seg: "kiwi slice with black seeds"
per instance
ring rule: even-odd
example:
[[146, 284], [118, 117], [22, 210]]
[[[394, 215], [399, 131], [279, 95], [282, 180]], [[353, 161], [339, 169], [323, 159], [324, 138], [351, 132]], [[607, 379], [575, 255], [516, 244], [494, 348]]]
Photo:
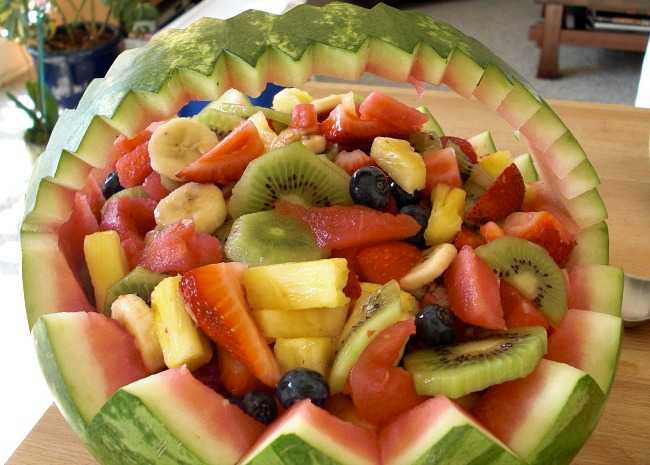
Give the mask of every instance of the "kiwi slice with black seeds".
[[285, 147], [274, 150], [252, 161], [247, 167], [244, 173], [233, 189], [228, 208], [232, 217], [236, 218], [248, 213], [272, 209], [277, 199], [285, 199], [308, 206], [352, 205], [352, 200], [349, 193], [350, 176], [325, 157], [316, 155], [298, 141]]
[[148, 304], [151, 302], [151, 293], [158, 283], [169, 275], [152, 272], [142, 267], [136, 267], [129, 273], [110, 287], [107, 292], [104, 310], [104, 314], [111, 315], [111, 305], [120, 295], [136, 294]]
[[300, 221], [280, 214], [274, 211], [262, 211], [241, 216], [235, 220], [225, 245], [225, 254], [229, 260], [245, 263], [251, 266], [271, 265], [281, 263], [317, 260], [326, 257], [327, 251], [318, 247], [312, 232]]
[[216, 132], [218, 136], [223, 137], [233, 130], [244, 120], [242, 117], [228, 113], [223, 112], [210, 107], [206, 107], [195, 117], [198, 121], [210, 128], [212, 131]]
[[532, 372], [546, 352], [547, 346], [547, 334], [543, 327], [530, 327], [498, 332], [484, 332], [475, 340], [441, 348], [421, 350], [407, 355], [404, 360], [404, 366], [412, 376], [418, 395], [444, 395], [453, 399], [459, 398], [473, 392], [480, 391], [490, 386], [526, 376]]
[[476, 254], [488, 264], [500, 278], [506, 281], [517, 289], [543, 312], [553, 326], [559, 324], [567, 310], [567, 296], [566, 281], [564, 275], [546, 249], [532, 242], [516, 237], [504, 236], [476, 249]]

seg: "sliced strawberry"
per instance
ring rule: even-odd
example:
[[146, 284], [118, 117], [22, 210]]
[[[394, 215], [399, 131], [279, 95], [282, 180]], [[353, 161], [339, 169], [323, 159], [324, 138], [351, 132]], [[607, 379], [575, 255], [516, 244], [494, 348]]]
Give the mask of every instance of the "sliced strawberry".
[[467, 221], [479, 224], [489, 221], [497, 221], [505, 218], [510, 214], [521, 209], [525, 193], [525, 185], [522, 177], [516, 165], [512, 164], [502, 172], [492, 185], [477, 201], [466, 217]]
[[347, 206], [317, 207], [309, 208], [286, 201], [282, 200], [276, 202], [276, 209], [281, 213], [299, 219], [309, 226], [313, 233], [319, 247], [333, 250], [359, 246], [365, 246], [391, 240], [401, 240], [412, 236], [418, 233], [421, 227], [411, 216], [403, 214], [394, 215], [380, 212], [364, 206]]
[[234, 396], [241, 397], [247, 393], [261, 386], [261, 384], [257, 379], [243, 363], [231, 355], [225, 350], [219, 350], [217, 354], [217, 361], [219, 373], [219, 380], [224, 389]]
[[463, 226], [461, 230], [457, 235], [454, 241], [455, 247], [459, 250], [463, 248], [463, 246], [467, 245], [474, 249], [480, 246], [485, 244], [485, 240], [482, 236], [467, 228], [468, 227]]
[[575, 245], [575, 241], [572, 235], [553, 214], [546, 211], [539, 211], [537, 212], [519, 212], [513, 213], [507, 217], [503, 225], [505, 234], [522, 238], [536, 243], [545, 248], [560, 267], [564, 266], [568, 260]]
[[414, 108], [407, 105], [392, 97], [377, 91], [373, 91], [364, 99], [359, 108], [360, 120], [368, 120], [379, 121], [393, 128], [397, 133], [408, 135], [419, 131], [424, 123], [426, 123], [428, 119], [426, 115]]
[[361, 272], [360, 276], [362, 280], [379, 284], [384, 284], [393, 279], [398, 280], [408, 273], [422, 258], [422, 254], [420, 250], [413, 245], [399, 241], [390, 241], [367, 247], [360, 250], [357, 256], [357, 260]]
[[150, 198], [158, 201], [168, 195], [170, 191], [162, 185], [160, 175], [155, 172], [151, 172], [144, 181], [142, 186], [145, 191]]
[[504, 316], [508, 328], [539, 326], [549, 329], [549, 322], [541, 311], [531, 302], [527, 299], [515, 288], [502, 280], [500, 283], [500, 293]]
[[352, 300], [358, 299], [361, 295], [362, 291], [358, 275], [353, 271], [349, 271], [348, 276], [348, 280], [343, 290], [344, 294]]
[[223, 258], [221, 245], [218, 239], [208, 234], [197, 232], [192, 220], [185, 220], [170, 225], [158, 231], [152, 231], [147, 238], [146, 245], [141, 255], [140, 265], [152, 271], [160, 273], [180, 273], [204, 265], [221, 262]]
[[360, 270], [359, 265], [357, 261], [357, 256], [359, 251], [359, 247], [349, 247], [351, 248], [346, 248], [334, 250], [331, 255], [334, 258], [345, 258], [347, 261], [349, 270], [355, 272], [356, 274], [360, 274]]
[[308, 133], [317, 133], [319, 130], [318, 116], [315, 109], [314, 105], [310, 104], [296, 104], [292, 110], [292, 116], [290, 124], [290, 127], [303, 130]]
[[478, 157], [473, 147], [470, 142], [465, 139], [457, 137], [451, 136], [442, 136], [441, 139], [442, 146], [445, 148], [450, 147], [454, 144], [466, 155], [470, 162], [474, 163], [478, 163]]
[[124, 187], [134, 187], [142, 184], [148, 175], [152, 173], [148, 148], [148, 143], [146, 142], [137, 147], [133, 150], [123, 155], [116, 163], [116, 169], [120, 183]]
[[335, 160], [334, 159], [335, 164], [344, 169], [348, 174], [352, 175], [357, 170], [363, 167], [376, 164], [374, 162], [366, 153], [358, 149], [351, 151], [342, 151], [337, 154]]
[[225, 350], [244, 364], [260, 381], [269, 386], [275, 386], [280, 378], [280, 370], [269, 346], [254, 322], [246, 300], [241, 280], [246, 266], [235, 262], [208, 265], [186, 272], [181, 281], [181, 289], [192, 313], [202, 331], [218, 344], [220, 349]]
[[462, 182], [459, 168], [455, 153], [453, 148], [445, 148], [441, 150], [431, 150], [423, 153], [422, 157], [426, 167], [426, 182], [425, 191], [430, 194], [433, 189], [437, 184], [441, 183], [449, 185], [453, 187], [462, 187]]
[[486, 242], [490, 242], [501, 237], [505, 235], [504, 231], [499, 225], [492, 221], [484, 224], [480, 227], [480, 233], [483, 238]]
[[254, 124], [250, 121], [245, 121], [234, 130], [214, 147], [195, 161], [181, 170], [178, 174], [181, 178], [190, 181], [225, 184], [238, 180], [250, 162], [264, 153], [265, 149], [264, 144]]

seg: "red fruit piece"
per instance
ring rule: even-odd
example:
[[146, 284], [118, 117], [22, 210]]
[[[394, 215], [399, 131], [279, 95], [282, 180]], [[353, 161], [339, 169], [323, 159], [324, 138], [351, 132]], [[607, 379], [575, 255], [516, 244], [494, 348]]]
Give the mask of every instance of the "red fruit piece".
[[114, 143], [114, 147], [118, 153], [122, 155], [132, 151], [139, 146], [148, 142], [150, 138], [153, 131], [148, 128], [133, 136], [133, 138], [128, 138], [123, 135], [118, 136]]
[[330, 249], [340, 249], [358, 246], [364, 246], [392, 240], [401, 240], [417, 234], [421, 227], [411, 216], [403, 214], [394, 215], [380, 212], [364, 206], [349, 206], [315, 207], [309, 208], [286, 201], [282, 200], [276, 202], [276, 209], [281, 213], [301, 220], [309, 226], [314, 234], [319, 247]]
[[430, 150], [422, 154], [426, 169], [426, 181], [425, 190], [429, 195], [437, 184], [441, 183], [449, 185], [453, 187], [462, 187], [462, 182], [458, 165], [455, 153], [452, 148], [445, 148], [441, 150]]
[[334, 258], [345, 258], [347, 261], [349, 270], [354, 272], [358, 275], [361, 272], [356, 258], [359, 251], [359, 247], [349, 247], [351, 248], [338, 249], [332, 252], [331, 256]]
[[502, 280], [500, 283], [500, 293], [504, 316], [508, 328], [535, 326], [541, 326], [549, 330], [549, 322], [538, 308], [527, 299], [515, 288]]
[[546, 249], [558, 265], [562, 268], [568, 260], [575, 245], [575, 241], [572, 235], [555, 216], [546, 211], [540, 211], [538, 212], [519, 212], [513, 213], [507, 217], [503, 225], [505, 234], [522, 238], [538, 244]]
[[150, 198], [158, 201], [168, 195], [170, 191], [161, 184], [161, 179], [159, 174], [155, 172], [150, 173], [144, 181], [142, 186], [145, 191]]
[[292, 116], [290, 124], [290, 128], [301, 129], [308, 133], [317, 133], [319, 130], [318, 116], [315, 109], [314, 105], [310, 104], [296, 104], [292, 110]]
[[214, 147], [178, 173], [180, 177], [189, 181], [218, 183], [225, 184], [238, 180], [250, 162], [265, 152], [264, 144], [254, 124], [250, 121], [244, 121]]
[[500, 298], [500, 292], [498, 279], [490, 267], [477, 256], [471, 247], [465, 246], [460, 251], [445, 274], [445, 282], [451, 310], [458, 317], [467, 323], [489, 329], [506, 329], [506, 325]]
[[410, 336], [415, 333], [415, 325], [413, 319], [399, 322], [382, 331], [365, 349], [352, 369], [349, 378], [353, 402], [360, 416], [364, 419], [379, 426], [387, 424], [401, 414], [421, 403], [425, 398], [417, 395], [411, 376], [406, 370], [395, 366], [399, 360], [403, 349]]
[[321, 131], [328, 141], [341, 144], [347, 147], [369, 147], [375, 137], [381, 136], [406, 137], [408, 134], [399, 133], [392, 127], [383, 122], [374, 120], [361, 120], [356, 115], [348, 113], [340, 103], [331, 111], [329, 115], [321, 124]]
[[326, 402], [325, 409], [333, 415], [347, 422], [363, 428], [368, 429], [373, 431], [377, 429], [377, 426], [361, 418], [352, 400], [348, 395], [342, 394], [336, 394], [329, 397]]
[[342, 151], [337, 154], [335, 160], [334, 159], [335, 164], [344, 169], [348, 174], [352, 175], [357, 170], [366, 166], [374, 165], [374, 161], [365, 153], [361, 150], [357, 150], [351, 151]]
[[278, 365], [269, 346], [254, 322], [246, 300], [241, 280], [246, 265], [232, 262], [209, 265], [194, 269], [184, 274], [181, 283], [181, 289], [192, 313], [202, 331], [218, 344], [220, 349], [225, 350], [244, 364], [260, 381], [269, 386], [275, 386], [280, 378], [280, 373]]
[[217, 355], [219, 379], [224, 388], [232, 395], [238, 397], [242, 397], [247, 393], [259, 387], [261, 383], [257, 379], [243, 363], [224, 350], [219, 350]]
[[196, 370], [192, 372], [192, 376], [202, 383], [216, 392], [221, 393], [220, 372], [220, 368], [217, 362], [217, 356], [213, 356], [210, 362], [200, 367]]
[[474, 163], [478, 163], [478, 157], [473, 147], [470, 142], [465, 139], [457, 137], [451, 136], [442, 136], [441, 139], [442, 146], [445, 148], [450, 147], [454, 144], [466, 155], [470, 162]]
[[208, 234], [197, 232], [192, 220], [183, 220], [165, 227], [158, 231], [152, 231], [148, 237], [140, 262], [142, 266], [152, 271], [160, 273], [181, 273], [200, 266], [219, 262], [223, 260], [221, 245], [218, 239]]
[[426, 305], [438, 305], [449, 309], [449, 301], [447, 293], [446, 288], [434, 283], [429, 285], [424, 295], [420, 301], [420, 304], [422, 307]]
[[344, 294], [352, 300], [358, 299], [361, 295], [362, 291], [358, 275], [353, 271], [349, 271], [348, 276], [348, 280], [343, 290]]
[[480, 246], [485, 244], [485, 240], [482, 236], [467, 228], [463, 226], [460, 231], [455, 238], [454, 243], [455, 247], [460, 250], [466, 245], [472, 248], [476, 248]]
[[422, 255], [419, 249], [413, 245], [399, 241], [390, 241], [367, 247], [360, 250], [357, 256], [357, 260], [361, 272], [360, 276], [363, 281], [380, 284], [384, 284], [393, 279], [398, 280], [408, 273], [417, 263], [421, 261]]
[[492, 221], [486, 223], [480, 227], [480, 233], [483, 238], [486, 242], [490, 242], [501, 237], [505, 234], [503, 230], [499, 225]]
[[506, 168], [493, 184], [478, 200], [474, 206], [467, 215], [466, 220], [474, 223], [483, 223], [489, 221], [497, 221], [505, 218], [510, 214], [521, 209], [525, 193], [525, 185], [522, 177], [516, 165], [512, 164]]
[[423, 124], [427, 122], [427, 116], [416, 109], [407, 105], [392, 97], [377, 91], [373, 91], [364, 99], [359, 108], [359, 112], [361, 120], [370, 120], [379, 121], [393, 128], [397, 132], [401, 134], [408, 135], [419, 131]]
[[150, 159], [147, 146], [148, 142], [138, 146], [133, 150], [123, 155], [116, 163], [116, 169], [119, 179], [121, 185], [126, 188], [130, 187], [134, 187], [142, 184], [148, 175], [152, 173], [152, 169], [150, 163]]
[[90, 205], [88, 197], [80, 192], [75, 193], [72, 212], [67, 222], [62, 225], [59, 230], [59, 245], [71, 268], [79, 276], [86, 273], [85, 268], [85, 260], [83, 250], [83, 245], [85, 236], [99, 231], [99, 225]]
[[144, 238], [146, 233], [155, 227], [154, 210], [156, 205], [156, 201], [149, 199], [126, 197], [118, 197], [110, 200], [105, 204], [100, 229], [105, 230], [113, 230], [117, 231], [119, 235], [130, 265], [132, 267], [136, 266], [139, 261], [144, 249]]
[[84, 186], [80, 191], [80, 193], [86, 196], [89, 206], [97, 220], [101, 220], [101, 211], [105, 201], [101, 187], [106, 175], [102, 173], [101, 181], [99, 178], [92, 169]]

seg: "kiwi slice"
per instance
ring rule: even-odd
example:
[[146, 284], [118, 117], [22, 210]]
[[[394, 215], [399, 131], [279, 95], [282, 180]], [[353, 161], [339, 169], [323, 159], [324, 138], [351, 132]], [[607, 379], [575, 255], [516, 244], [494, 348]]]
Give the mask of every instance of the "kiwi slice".
[[129, 273], [110, 287], [107, 292], [104, 310], [103, 313], [110, 316], [112, 303], [121, 295], [136, 294], [150, 305], [151, 297], [151, 293], [158, 283], [168, 276], [164, 274], [156, 273], [148, 270], [142, 267], [136, 267]]
[[195, 117], [198, 121], [205, 125], [222, 137], [226, 135], [238, 126], [244, 119], [238, 116], [220, 111], [210, 107], [206, 107]]
[[523, 295], [534, 303], [546, 316], [554, 327], [559, 324], [567, 310], [567, 293], [565, 277], [561, 270], [549, 254], [546, 249], [534, 243], [520, 238], [505, 236], [476, 249], [477, 255], [490, 265], [497, 275], [519, 290]]
[[409, 141], [416, 151], [421, 154], [427, 151], [432, 150], [442, 150], [442, 144], [439, 136], [432, 132], [418, 132], [410, 135], [409, 137]]
[[347, 322], [344, 332], [344, 336], [340, 338], [337, 351], [329, 377], [330, 392], [334, 394], [342, 391], [347, 380], [350, 371], [364, 350], [381, 331], [403, 318], [400, 300], [400, 289], [397, 282], [393, 280], [383, 286], [369, 297], [367, 302], [362, 308], [362, 312], [356, 312], [350, 317], [356, 319]]
[[547, 344], [547, 334], [543, 327], [529, 327], [500, 332], [484, 332], [475, 340], [441, 348], [420, 350], [407, 355], [404, 360], [404, 366], [412, 376], [418, 394], [431, 396], [440, 394], [455, 399], [497, 384], [524, 377], [532, 372], [546, 352]]
[[299, 141], [267, 153], [251, 162], [240, 179], [233, 188], [228, 208], [232, 217], [237, 218], [242, 215], [259, 211], [272, 209], [275, 201], [282, 198], [309, 206], [351, 205], [352, 201], [349, 192], [350, 176], [333, 163], [323, 157], [316, 156]]
[[203, 110], [212, 109], [245, 119], [260, 111], [263, 112], [267, 119], [281, 123], [288, 126], [291, 121], [291, 115], [288, 113], [280, 112], [269, 108], [250, 105], [245, 105], [215, 101], [206, 106]]
[[448, 146], [454, 149], [459, 168], [460, 173], [463, 180], [467, 180], [470, 176], [475, 165], [471, 162], [469, 158], [459, 146], [453, 142], [448, 142]]
[[300, 221], [280, 214], [274, 211], [262, 211], [241, 216], [235, 220], [225, 245], [225, 254], [229, 260], [245, 263], [251, 266], [269, 265], [290, 262], [317, 260], [325, 257], [327, 252], [317, 246], [312, 232]]

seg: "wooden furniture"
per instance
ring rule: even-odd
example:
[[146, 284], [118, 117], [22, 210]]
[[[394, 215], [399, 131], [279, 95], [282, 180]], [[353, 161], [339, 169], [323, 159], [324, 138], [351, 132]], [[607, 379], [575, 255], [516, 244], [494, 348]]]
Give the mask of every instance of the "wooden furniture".
[[[551, 103], [584, 146], [602, 179], [601, 193], [611, 213], [609, 218], [612, 263], [623, 267], [629, 272], [650, 277], [647, 240], [650, 229], [650, 164], [648, 158], [648, 134], [650, 111], [622, 106], [558, 101]], [[573, 465], [647, 465], [650, 454], [650, 331], [650, 324], [640, 328], [626, 330], [618, 374], [603, 417], [597, 429], [575, 461]], [[95, 463], [68, 427], [55, 407], [51, 407], [6, 465], [90, 465]], [[449, 134], [468, 137], [486, 129], [492, 130], [498, 146], [520, 152], [526, 148], [513, 137], [511, 129], [490, 111], [475, 103], [459, 98], [449, 92], [427, 92], [420, 104], [427, 104]], [[367, 93], [374, 87], [345, 84], [311, 83], [306, 86], [314, 96], [351, 91]], [[412, 89], [384, 87], [383, 91], [411, 104], [416, 103], [415, 93]]]
[[541, 52], [537, 76], [541, 78], [556, 78], [560, 76], [558, 58], [559, 46], [563, 44], [619, 50], [644, 52], [648, 42], [648, 34], [631, 32], [567, 29], [563, 28], [563, 20], [566, 7], [582, 7], [611, 12], [644, 15], [650, 15], [650, 3], [646, 0], [535, 0], [543, 6], [544, 20], [530, 27], [529, 35], [530, 39], [537, 42]]

